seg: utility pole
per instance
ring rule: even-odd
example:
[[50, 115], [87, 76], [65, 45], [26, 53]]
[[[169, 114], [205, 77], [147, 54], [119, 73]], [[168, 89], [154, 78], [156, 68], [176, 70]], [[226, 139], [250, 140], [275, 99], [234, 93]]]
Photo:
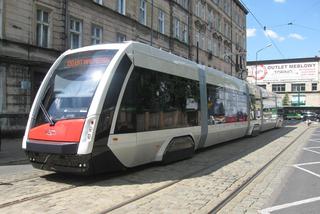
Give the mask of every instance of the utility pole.
[[268, 44], [268, 45], [260, 49], [256, 52], [256, 63], [255, 78], [255, 85], [257, 85], [257, 77], [258, 71], [257, 73], [258, 65], [258, 53], [267, 48], [272, 46], [272, 44]]

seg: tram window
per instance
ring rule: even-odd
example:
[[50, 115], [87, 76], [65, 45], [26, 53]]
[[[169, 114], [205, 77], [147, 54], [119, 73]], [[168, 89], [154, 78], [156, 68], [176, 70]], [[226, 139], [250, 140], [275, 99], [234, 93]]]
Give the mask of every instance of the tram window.
[[[61, 61], [53, 73], [49, 82], [46, 86], [44, 97], [42, 99], [42, 103], [53, 121], [61, 120], [79, 118], [85, 118], [89, 108], [96, 89], [99, 83], [101, 77], [106, 70], [110, 62], [118, 50], [99, 50], [97, 51], [90, 51], [72, 54], [65, 56]], [[35, 126], [48, 122], [42, 111], [39, 111], [36, 119]]]
[[114, 113], [115, 109], [124, 80], [132, 64], [132, 63], [128, 56], [126, 54], [122, 59], [112, 78], [111, 84], [108, 90], [104, 103], [100, 117], [97, 130], [97, 139], [101, 138], [108, 134], [109, 134]]
[[250, 95], [250, 118], [251, 120], [255, 120], [257, 118], [256, 111], [256, 99], [254, 95]]
[[229, 123], [247, 121], [248, 107], [247, 97], [245, 93], [235, 90], [221, 87], [207, 84], [208, 108], [208, 124], [211, 125], [225, 123]]
[[276, 102], [274, 98], [270, 97], [268, 98], [264, 98], [263, 101], [263, 118], [266, 119], [270, 119], [275, 117], [276, 115]]
[[146, 131], [193, 126], [197, 126], [199, 123], [199, 83], [196, 81], [187, 79], [142, 68], [136, 67], [133, 72], [129, 80], [123, 97], [118, 115], [115, 133], [121, 133], [138, 131]]
[[208, 104], [208, 121], [209, 125], [211, 125], [225, 123], [225, 119], [224, 94], [224, 88], [212, 85], [207, 85], [207, 92], [208, 100], [207, 98]]

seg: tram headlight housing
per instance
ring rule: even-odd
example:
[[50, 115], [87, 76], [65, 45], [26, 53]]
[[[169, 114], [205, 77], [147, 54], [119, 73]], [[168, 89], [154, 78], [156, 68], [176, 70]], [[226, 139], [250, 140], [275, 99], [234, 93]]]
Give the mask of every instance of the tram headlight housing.
[[78, 154], [87, 154], [91, 153], [95, 136], [97, 121], [97, 117], [95, 116], [91, 116], [86, 119], [83, 129], [79, 145], [78, 150]]

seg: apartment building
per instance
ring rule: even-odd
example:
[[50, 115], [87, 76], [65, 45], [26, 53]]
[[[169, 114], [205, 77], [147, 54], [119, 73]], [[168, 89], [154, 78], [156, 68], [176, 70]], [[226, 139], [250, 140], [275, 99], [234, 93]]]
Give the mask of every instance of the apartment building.
[[238, 0], [90, 0], [0, 0], [0, 116], [0, 124], [3, 129], [22, 126], [26, 121], [26, 116], [29, 111], [38, 88], [47, 71], [56, 58], [65, 50], [94, 44], [120, 42], [127, 40], [133, 40], [149, 44], [180, 56], [223, 71], [231, 75], [242, 78], [245, 73], [246, 51], [246, 18], [247, 10]]

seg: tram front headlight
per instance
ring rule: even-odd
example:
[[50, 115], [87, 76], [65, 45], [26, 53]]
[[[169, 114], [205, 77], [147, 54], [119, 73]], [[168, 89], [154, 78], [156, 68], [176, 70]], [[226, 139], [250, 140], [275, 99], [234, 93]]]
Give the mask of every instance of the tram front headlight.
[[93, 117], [92, 120], [91, 118], [89, 122], [88, 125], [89, 123], [87, 135], [87, 140], [91, 141], [93, 135], [94, 129], [94, 128], [96, 121]]

